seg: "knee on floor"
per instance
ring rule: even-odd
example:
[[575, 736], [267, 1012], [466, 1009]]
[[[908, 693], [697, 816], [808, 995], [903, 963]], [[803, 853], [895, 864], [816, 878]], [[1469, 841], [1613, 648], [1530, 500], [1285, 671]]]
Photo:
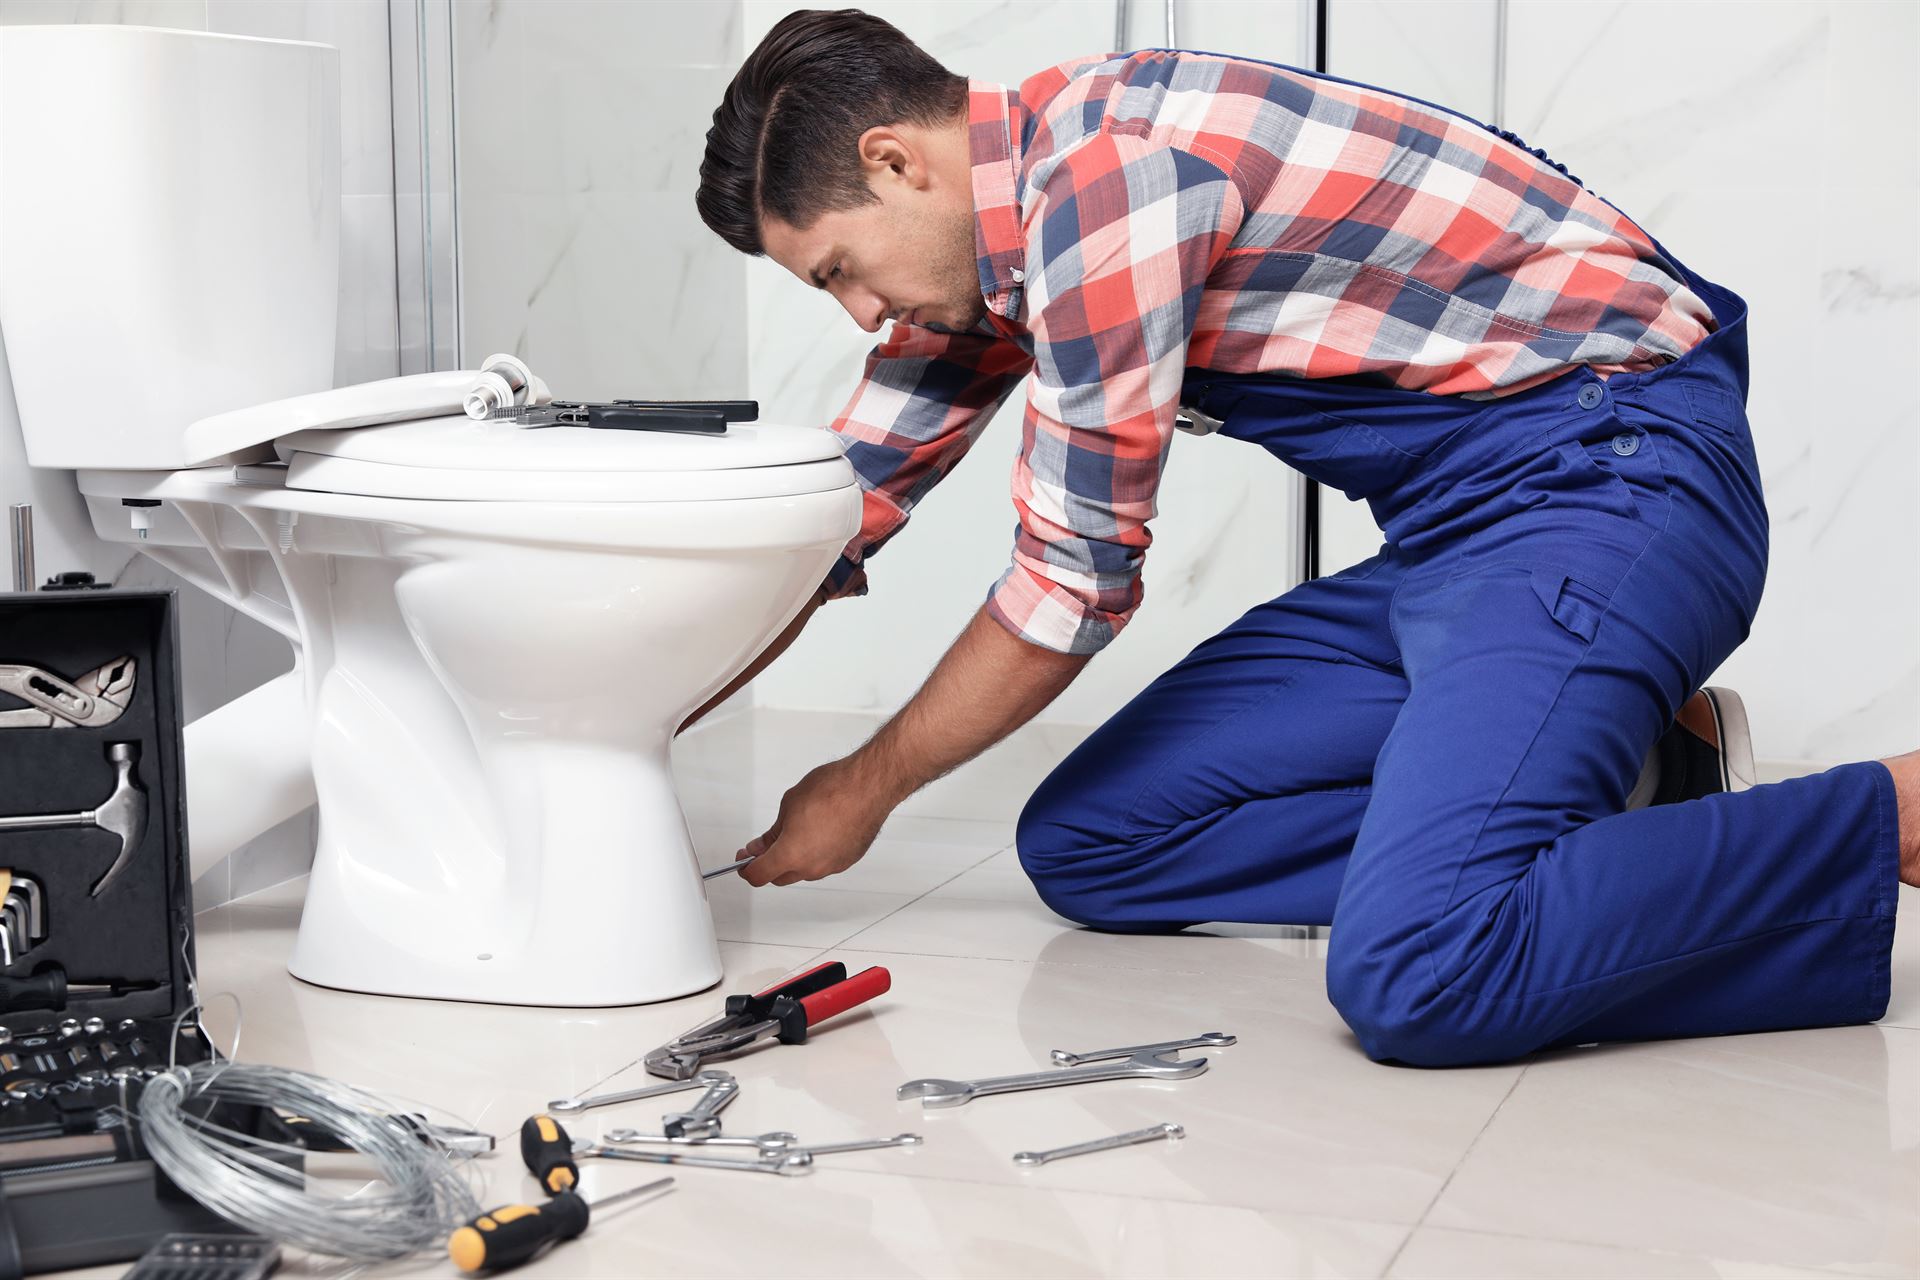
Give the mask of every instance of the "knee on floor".
[[1337, 921], [1331, 936], [1326, 979], [1329, 999], [1371, 1060], [1420, 1067], [1451, 1067], [1508, 1061], [1526, 1051], [1507, 1044], [1496, 1027], [1478, 1024], [1479, 1001], [1441, 989], [1423, 969], [1428, 963], [1417, 942], [1401, 954], [1344, 945]]

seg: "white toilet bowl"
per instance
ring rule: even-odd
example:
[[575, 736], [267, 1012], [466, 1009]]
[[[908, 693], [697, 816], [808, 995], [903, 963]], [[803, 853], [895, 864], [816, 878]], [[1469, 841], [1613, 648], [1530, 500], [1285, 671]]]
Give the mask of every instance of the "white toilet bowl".
[[132, 543], [231, 603], [290, 633], [300, 648], [306, 747], [319, 807], [318, 847], [291, 971], [307, 981], [361, 991], [511, 1003], [613, 1005], [671, 998], [712, 985], [721, 975], [711, 921], [669, 766], [669, 741], [682, 718], [740, 670], [794, 616], [859, 524], [859, 490], [830, 433], [735, 424], [723, 439], [441, 420], [287, 436], [288, 467], [242, 465], [172, 471], [82, 471], [78, 478], [98, 535]]

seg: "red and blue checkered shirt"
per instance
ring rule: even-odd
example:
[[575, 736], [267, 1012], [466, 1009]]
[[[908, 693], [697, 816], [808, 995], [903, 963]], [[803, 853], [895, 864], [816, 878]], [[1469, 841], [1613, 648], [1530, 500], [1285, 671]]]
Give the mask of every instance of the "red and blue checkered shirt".
[[1679, 357], [1713, 329], [1712, 315], [1634, 223], [1546, 159], [1472, 121], [1393, 94], [1266, 64], [1192, 53], [1147, 52], [1066, 63], [1026, 81], [1017, 92], [974, 81], [969, 125], [980, 284], [988, 315], [969, 332], [897, 324], [869, 357], [861, 385], [834, 424], [864, 491], [863, 525], [826, 582], [830, 598], [865, 592], [864, 560], [904, 525], [913, 506], [956, 465], [1015, 385], [1033, 374], [1012, 486], [1019, 522], [1010, 565], [985, 607], [1011, 633], [1057, 652], [1094, 653], [1116, 636], [1142, 600], [1141, 567], [1186, 368], [1318, 378], [1371, 376], [1400, 389], [1480, 399], [1510, 394], [1588, 364], [1599, 374], [1644, 370]]

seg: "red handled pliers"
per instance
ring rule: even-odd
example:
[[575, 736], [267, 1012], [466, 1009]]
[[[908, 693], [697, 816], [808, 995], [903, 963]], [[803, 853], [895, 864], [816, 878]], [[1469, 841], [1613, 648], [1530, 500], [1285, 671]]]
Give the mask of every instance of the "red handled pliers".
[[830, 961], [758, 994], [728, 996], [723, 1017], [701, 1025], [647, 1054], [643, 1062], [648, 1073], [668, 1079], [685, 1080], [697, 1074], [708, 1060], [731, 1056], [770, 1036], [787, 1045], [804, 1043], [812, 1026], [887, 992], [892, 985], [889, 970], [875, 965], [849, 978], [844, 962]]

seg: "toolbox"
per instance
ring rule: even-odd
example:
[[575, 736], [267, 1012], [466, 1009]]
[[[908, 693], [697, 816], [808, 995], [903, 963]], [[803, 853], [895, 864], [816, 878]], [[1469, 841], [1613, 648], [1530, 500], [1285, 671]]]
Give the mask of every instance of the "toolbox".
[[[169, 1232], [237, 1231], [177, 1189], [147, 1157], [130, 1115], [150, 1074], [212, 1056], [194, 1015], [180, 1017], [192, 1004], [193, 921], [186, 833], [176, 600], [173, 591], [50, 590], [0, 594], [0, 1278], [134, 1259]], [[252, 1134], [279, 1133], [277, 1117], [251, 1108], [220, 1121]]]

